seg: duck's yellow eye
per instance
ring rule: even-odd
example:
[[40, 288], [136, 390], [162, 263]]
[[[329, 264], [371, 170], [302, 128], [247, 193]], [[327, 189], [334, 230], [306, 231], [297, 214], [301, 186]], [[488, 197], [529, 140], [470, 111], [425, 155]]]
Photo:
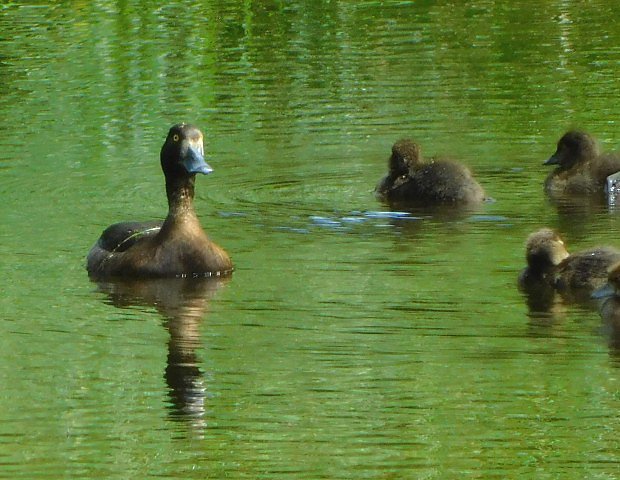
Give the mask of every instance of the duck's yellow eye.
[[179, 140], [179, 136], [178, 134], [174, 134], [173, 136], [173, 140], [174, 142], [178, 142]]

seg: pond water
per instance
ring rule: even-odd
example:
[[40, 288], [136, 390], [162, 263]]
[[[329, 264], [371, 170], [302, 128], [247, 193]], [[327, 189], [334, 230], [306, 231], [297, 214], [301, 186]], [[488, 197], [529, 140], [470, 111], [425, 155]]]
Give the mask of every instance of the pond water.
[[[544, 225], [559, 230], [573, 251], [599, 244], [619, 244], [620, 212], [604, 205], [553, 205], [543, 196], [544, 162], [565, 130], [578, 126], [593, 133], [607, 151], [620, 146], [617, 118], [620, 87], [620, 4], [614, 1], [472, 2], [395, 1], [259, 2], [210, 1], [158, 6], [149, 1], [10, 2], [0, 6], [0, 273], [3, 279], [0, 301], [0, 478], [564, 478], [617, 478], [620, 464], [620, 349], [593, 305], [558, 302], [538, 312], [516, 288], [526, 235]], [[206, 231], [232, 255], [237, 271], [227, 280], [91, 283], [84, 268], [86, 253], [105, 226], [120, 220], [161, 218], [167, 213], [158, 153], [170, 125], [181, 121], [193, 122], [205, 132], [205, 150], [215, 173], [197, 180], [196, 210]], [[427, 155], [449, 155], [470, 166], [493, 200], [470, 212], [392, 211], [372, 196], [394, 141], [407, 135], [416, 139]]]

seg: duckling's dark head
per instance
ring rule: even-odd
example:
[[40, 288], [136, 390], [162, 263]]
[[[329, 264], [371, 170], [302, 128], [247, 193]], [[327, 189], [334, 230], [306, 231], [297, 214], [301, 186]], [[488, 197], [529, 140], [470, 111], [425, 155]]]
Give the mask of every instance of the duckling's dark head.
[[548, 165], [560, 165], [560, 167], [568, 168], [580, 162], [597, 157], [599, 153], [598, 147], [596, 141], [592, 136], [585, 132], [579, 131], [569, 131], [562, 136], [558, 142], [556, 152], [543, 164]]
[[389, 160], [389, 169], [392, 176], [397, 177], [405, 175], [410, 171], [416, 168], [416, 166], [420, 164], [420, 149], [419, 145], [409, 139], [401, 139], [392, 146], [392, 153]]
[[557, 233], [548, 228], [544, 228], [528, 236], [526, 243], [526, 258], [528, 266], [534, 270], [542, 271], [553, 267], [569, 256], [564, 243]]
[[212, 168], [204, 161], [203, 144], [203, 136], [200, 130], [194, 126], [189, 124], [181, 123], [171, 127], [160, 154], [161, 165], [166, 178], [181, 178], [195, 175], [196, 173], [207, 174], [212, 173]]

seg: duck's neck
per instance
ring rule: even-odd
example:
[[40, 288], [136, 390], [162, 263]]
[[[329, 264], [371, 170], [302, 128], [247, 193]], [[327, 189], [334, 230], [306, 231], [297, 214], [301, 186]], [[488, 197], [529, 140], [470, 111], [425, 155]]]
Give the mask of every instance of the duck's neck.
[[166, 222], [172, 222], [192, 220], [198, 220], [193, 208], [194, 188], [194, 176], [190, 176], [184, 178], [166, 179], [166, 188], [169, 210]]

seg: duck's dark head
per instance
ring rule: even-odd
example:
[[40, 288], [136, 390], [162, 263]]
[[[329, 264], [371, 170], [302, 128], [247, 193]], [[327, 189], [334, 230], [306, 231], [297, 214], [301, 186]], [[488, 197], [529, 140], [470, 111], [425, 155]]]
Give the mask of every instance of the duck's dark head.
[[543, 164], [548, 165], [558, 165], [564, 168], [568, 168], [580, 162], [597, 157], [599, 153], [598, 147], [594, 138], [586, 132], [578, 131], [569, 131], [562, 136], [558, 142], [556, 152]]
[[392, 146], [392, 153], [388, 161], [390, 173], [395, 178], [407, 174], [418, 166], [421, 162], [420, 153], [420, 147], [416, 143], [409, 139], [401, 139]]
[[160, 154], [161, 165], [167, 179], [182, 178], [195, 175], [196, 173], [207, 174], [212, 173], [212, 168], [205, 162], [203, 150], [203, 136], [200, 130], [194, 126], [189, 124], [181, 123], [171, 127]]
[[544, 271], [557, 265], [569, 256], [564, 243], [557, 233], [548, 228], [544, 228], [528, 236], [526, 243], [526, 258], [528, 266], [535, 271]]

